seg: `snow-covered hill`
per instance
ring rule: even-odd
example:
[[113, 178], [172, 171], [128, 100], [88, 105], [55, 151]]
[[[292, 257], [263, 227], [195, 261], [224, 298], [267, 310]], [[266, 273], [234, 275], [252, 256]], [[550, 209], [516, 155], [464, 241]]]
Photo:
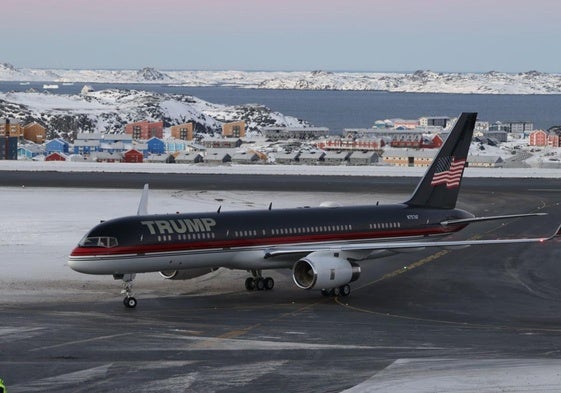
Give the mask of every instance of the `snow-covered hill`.
[[0, 118], [14, 118], [26, 123], [36, 121], [46, 126], [50, 133], [47, 137], [68, 136], [77, 132], [123, 132], [125, 124], [141, 120], [158, 121], [163, 120], [165, 127], [191, 121], [195, 123], [197, 131], [209, 133], [219, 131], [223, 123], [232, 121], [245, 120], [248, 131], [255, 131], [261, 127], [274, 125], [295, 127], [309, 125], [304, 121], [272, 111], [265, 106], [253, 104], [230, 106], [215, 104], [190, 96], [154, 93], [143, 91], [110, 89], [101, 91], [95, 91], [80, 95], [63, 95], [34, 92], [14, 93], [0, 93]]
[[0, 81], [30, 81], [92, 83], [162, 83], [187, 86], [228, 86], [248, 88], [279, 89], [338, 90], [377, 90], [395, 92], [462, 93], [471, 94], [561, 94], [561, 74], [551, 74], [534, 71], [523, 72], [514, 74], [492, 71], [485, 73], [440, 73], [424, 70], [411, 73], [339, 72], [314, 71], [310, 72], [258, 72], [230, 71], [161, 71], [148, 67], [137, 70], [75, 70], [55, 69], [51, 70], [18, 68], [4, 62], [0, 67]]

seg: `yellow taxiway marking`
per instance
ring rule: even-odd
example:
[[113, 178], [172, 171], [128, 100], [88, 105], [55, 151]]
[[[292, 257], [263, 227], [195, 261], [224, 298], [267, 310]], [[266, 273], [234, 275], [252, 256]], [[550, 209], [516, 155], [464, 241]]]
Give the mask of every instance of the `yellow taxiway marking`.
[[[415, 317], [376, 311], [349, 305], [343, 302], [340, 297], [334, 299], [337, 304], [346, 308], [359, 312], [394, 318], [453, 325], [469, 328], [491, 329], [504, 330], [530, 331], [551, 332], [561, 332], [561, 328], [520, 327], [514, 326], [476, 324], [465, 322], [461, 322]], [[377, 279], [358, 287], [354, 290], [359, 290], [388, 279], [396, 277], [411, 270], [437, 260], [442, 257], [448, 254], [451, 250], [442, 250], [401, 268], [388, 273]], [[503, 223], [484, 233], [490, 233], [509, 224]], [[483, 235], [474, 235], [469, 240], [475, 240], [480, 239]], [[548, 206], [544, 203], [538, 209], [540, 210]]]
[[[392, 278], [439, 259], [451, 252], [451, 250], [441, 250], [415, 262], [386, 274], [375, 280], [354, 289], [359, 290], [388, 279]], [[349, 309], [366, 313], [420, 321], [443, 323], [467, 327], [471, 327], [505, 329], [509, 328], [513, 330], [513, 327], [508, 327], [479, 325], [460, 322], [426, 319], [383, 313], [351, 306], [342, 302], [338, 296], [333, 300], [338, 304]], [[276, 317], [270, 319], [265, 322], [269, 323], [274, 322], [282, 319], [288, 316], [292, 316], [329, 300], [329, 298], [324, 298], [314, 302], [303, 306], [295, 310], [286, 312]], [[263, 326], [264, 322], [261, 322], [242, 329], [238, 329], [230, 331], [216, 337], [230, 339], [240, 337], [259, 327]], [[515, 330], [530, 330], [534, 331], [538, 330], [543, 331], [559, 332], [561, 329], [546, 329], [519, 328]], [[508, 224], [502, 223], [484, 233], [490, 233]], [[484, 236], [478, 234], [471, 237], [470, 240], [477, 240]], [[535, 210], [540, 210], [548, 206], [545, 202]], [[519, 220], [519, 219], [509, 222], [511, 223]], [[203, 341], [201, 345], [205, 345]]]
[[111, 335], [95, 337], [87, 339], [80, 340], [74, 341], [70, 341], [59, 344], [54, 345], [35, 348], [30, 350], [30, 352], [43, 350], [56, 348], [65, 346], [85, 343], [89, 342], [102, 340], [116, 338], [116, 337], [120, 337], [132, 334], [133, 333], [123, 333], [119, 334]]

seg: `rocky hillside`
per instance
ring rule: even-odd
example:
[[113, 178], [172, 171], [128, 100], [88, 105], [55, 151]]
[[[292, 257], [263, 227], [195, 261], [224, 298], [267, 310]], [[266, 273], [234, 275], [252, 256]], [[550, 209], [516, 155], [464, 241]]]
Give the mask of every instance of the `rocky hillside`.
[[323, 71], [275, 72], [215, 71], [169, 71], [163, 72], [151, 67], [146, 67], [139, 70], [77, 70], [55, 69], [51, 70], [18, 68], [8, 63], [0, 63], [0, 81], [31, 81], [93, 83], [161, 83], [188, 86], [224, 86], [250, 88], [275, 89], [338, 90], [372, 90], [398, 92], [451, 93], [480, 94], [561, 94], [561, 75], [531, 71], [516, 73], [506, 73], [495, 71], [483, 73], [451, 73], [422, 70], [408, 73], [376, 72], [333, 72]]
[[188, 122], [194, 122], [197, 133], [209, 133], [220, 132], [223, 123], [233, 121], [244, 120], [250, 132], [259, 133], [260, 128], [266, 126], [310, 126], [307, 122], [275, 112], [264, 106], [252, 105], [229, 106], [214, 104], [191, 96], [153, 93], [144, 91], [112, 89], [76, 95], [56, 95], [43, 92], [7, 93], [0, 94], [0, 118], [14, 118], [26, 123], [36, 121], [46, 127], [48, 131], [47, 138], [62, 137], [71, 141], [77, 132], [107, 132], [122, 133], [126, 123], [144, 120], [155, 121], [163, 121], [165, 127]]

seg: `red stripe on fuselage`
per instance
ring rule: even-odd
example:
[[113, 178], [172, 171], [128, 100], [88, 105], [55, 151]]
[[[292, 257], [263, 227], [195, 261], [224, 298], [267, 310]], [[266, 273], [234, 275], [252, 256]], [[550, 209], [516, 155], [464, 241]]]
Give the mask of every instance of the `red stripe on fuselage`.
[[401, 237], [414, 237], [444, 234], [455, 232], [465, 227], [467, 225], [457, 225], [455, 226], [439, 226], [430, 228], [387, 231], [317, 234], [313, 235], [303, 234], [284, 236], [231, 239], [219, 239], [190, 242], [179, 240], [164, 241], [153, 244], [141, 244], [130, 246], [121, 246], [109, 248], [85, 247], [77, 247], [72, 251], [71, 256], [100, 256], [134, 254], [143, 254], [182, 251], [191, 251], [261, 246], [275, 246], [287, 244], [312, 243], [343, 241], [376, 240]]

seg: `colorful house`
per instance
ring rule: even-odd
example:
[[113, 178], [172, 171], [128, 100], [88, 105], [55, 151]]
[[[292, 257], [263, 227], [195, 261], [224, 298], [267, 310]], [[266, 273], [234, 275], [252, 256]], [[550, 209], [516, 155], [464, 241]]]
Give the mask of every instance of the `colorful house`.
[[126, 151], [123, 155], [123, 161], [127, 163], [142, 163], [144, 158], [144, 155], [140, 151], [133, 149]]
[[142, 121], [140, 122], [130, 123], [125, 126], [125, 134], [132, 135], [132, 139], [139, 140], [137, 139], [142, 139], [146, 140], [155, 137], [162, 139], [163, 137], [163, 121], [156, 122]]
[[193, 124], [194, 123], [189, 122], [170, 127], [171, 132], [171, 136], [174, 138], [182, 140], [189, 140], [187, 141], [193, 140], [194, 129]]
[[54, 152], [50, 154], [49, 154], [45, 157], [45, 161], [67, 161], [67, 157], [66, 155], [59, 152]]
[[64, 140], [60, 138], [56, 138], [58, 139], [54, 139], [47, 142], [45, 148], [47, 154], [49, 154], [55, 152], [68, 154], [69, 152], [69, 143]]
[[246, 132], [245, 131], [245, 122], [243, 121], [239, 121], [235, 122], [232, 122], [223, 124], [222, 129], [222, 136], [228, 138], [241, 138], [245, 137]]
[[163, 154], [166, 150], [166, 146], [163, 140], [160, 139], [155, 137], [153, 137], [146, 141], [146, 142], [148, 149], [147, 149], [150, 154]]
[[43, 126], [36, 122], [33, 122], [28, 124], [23, 127], [23, 135], [24, 139], [28, 140], [35, 143], [41, 144], [45, 142], [46, 138], [46, 130]]
[[19, 145], [17, 152], [18, 159], [29, 160], [30, 160], [39, 156], [44, 155], [45, 151], [44, 147], [36, 144], [26, 144], [24, 145]]

